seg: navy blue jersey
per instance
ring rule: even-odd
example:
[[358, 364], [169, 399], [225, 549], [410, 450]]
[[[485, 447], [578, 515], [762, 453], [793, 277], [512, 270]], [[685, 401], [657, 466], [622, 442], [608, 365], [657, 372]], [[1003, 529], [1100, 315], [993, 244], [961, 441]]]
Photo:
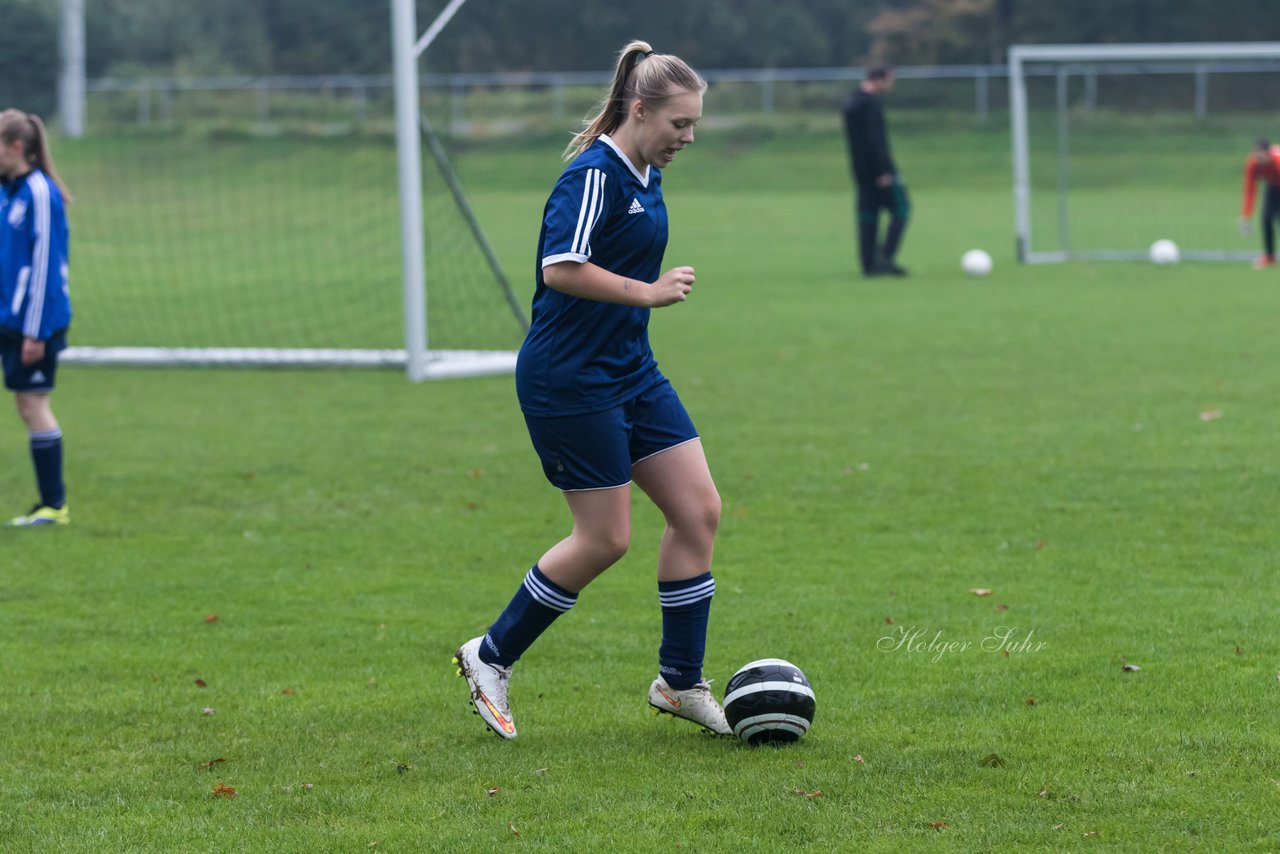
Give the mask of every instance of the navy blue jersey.
[[650, 284], [659, 278], [668, 234], [667, 214], [661, 191], [661, 171], [647, 165], [638, 171], [609, 136], [603, 135], [566, 167], [546, 203], [538, 247], [537, 284], [532, 306], [530, 329], [519, 353], [516, 373], [517, 393], [524, 413], [541, 416], [572, 415], [605, 410], [633, 398], [662, 380], [647, 337], [650, 310], [572, 296], [545, 285], [543, 267], [562, 262], [591, 263], [623, 277]]
[[64, 202], [59, 187], [38, 168], [9, 182], [0, 183], [0, 334], [46, 340], [70, 325], [71, 311], [67, 280], [68, 266], [68, 230]]

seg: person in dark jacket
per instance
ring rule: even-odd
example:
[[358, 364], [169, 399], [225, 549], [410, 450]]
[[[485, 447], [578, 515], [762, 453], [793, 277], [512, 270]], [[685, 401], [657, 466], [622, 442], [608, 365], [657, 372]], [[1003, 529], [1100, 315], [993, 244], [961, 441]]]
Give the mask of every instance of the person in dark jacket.
[[[902, 276], [908, 273], [895, 260], [910, 213], [910, 206], [905, 185], [898, 172], [890, 150], [882, 96], [893, 89], [895, 78], [893, 69], [885, 64], [869, 68], [865, 81], [845, 100], [843, 116], [857, 195], [856, 204], [860, 259], [864, 276], [888, 275]], [[888, 211], [889, 221], [882, 244], [879, 240], [879, 223], [881, 210]]]

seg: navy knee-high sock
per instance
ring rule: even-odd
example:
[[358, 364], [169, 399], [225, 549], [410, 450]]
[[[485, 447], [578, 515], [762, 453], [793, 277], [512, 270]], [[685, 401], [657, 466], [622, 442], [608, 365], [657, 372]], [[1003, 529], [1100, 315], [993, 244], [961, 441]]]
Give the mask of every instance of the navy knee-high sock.
[[669, 582], [658, 581], [659, 595], [663, 618], [663, 634], [659, 654], [659, 671], [670, 686], [678, 690], [687, 690], [701, 681], [710, 605], [715, 588], [712, 573], [708, 572], [691, 579]]
[[63, 479], [62, 433], [58, 427], [52, 430], [29, 434], [30, 449], [42, 506], [61, 508], [65, 502], [65, 485]]
[[570, 592], [551, 581], [536, 564], [527, 574], [520, 587], [502, 613], [486, 634], [479, 650], [479, 658], [486, 663], [509, 667], [514, 664], [555, 619], [573, 607], [577, 600], [577, 594]]

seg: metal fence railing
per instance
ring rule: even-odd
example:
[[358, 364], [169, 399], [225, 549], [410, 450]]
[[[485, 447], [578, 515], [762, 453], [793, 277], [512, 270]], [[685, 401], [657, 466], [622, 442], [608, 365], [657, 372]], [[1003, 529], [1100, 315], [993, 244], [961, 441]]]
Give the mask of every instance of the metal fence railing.
[[[361, 122], [391, 113], [392, 76], [336, 74], [313, 76], [264, 76], [100, 78], [87, 81], [91, 120], [145, 124], [174, 122], [186, 116], [228, 110], [266, 124], [291, 115], [327, 116], [334, 121]], [[571, 111], [578, 114], [592, 105], [611, 78], [609, 72], [498, 72], [423, 75], [423, 104], [444, 112], [443, 126], [455, 131], [483, 122], [499, 125], [503, 115], [526, 110], [558, 124]], [[809, 108], [827, 107], [864, 76], [863, 68], [720, 69], [701, 71], [711, 86], [720, 111], [769, 114]], [[1003, 64], [984, 65], [904, 66], [895, 69], [900, 83], [894, 102], [901, 107], [940, 107], [969, 112], [981, 119], [1007, 108], [1008, 67]], [[1202, 119], [1213, 108], [1211, 81], [1219, 75], [1246, 73], [1276, 73], [1280, 62], [1226, 63], [1203, 61], [1149, 68], [1133, 62], [1065, 69], [1081, 79], [1079, 99], [1083, 109], [1099, 106], [1098, 79], [1105, 76], [1155, 73], [1186, 78], [1171, 84], [1183, 106]], [[1028, 68], [1028, 76], [1061, 77], [1064, 68]]]

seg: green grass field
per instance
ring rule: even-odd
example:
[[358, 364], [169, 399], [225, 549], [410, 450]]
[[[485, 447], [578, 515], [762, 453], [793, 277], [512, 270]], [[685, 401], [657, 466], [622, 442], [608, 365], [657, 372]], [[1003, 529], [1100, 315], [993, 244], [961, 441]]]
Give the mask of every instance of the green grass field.
[[[944, 851], [1071, 850], [1280, 851], [1280, 635], [1276, 628], [1280, 275], [1221, 265], [1084, 264], [1029, 268], [1014, 263], [1006, 128], [900, 122], [897, 148], [916, 209], [901, 260], [914, 274], [902, 282], [855, 277], [850, 182], [834, 126], [759, 133], [706, 130], [663, 179], [673, 227], [667, 265], [694, 264], [699, 282], [689, 303], [654, 313], [651, 330], [659, 360], [698, 422], [724, 502], [706, 671], [720, 685], [749, 659], [779, 655], [805, 668], [819, 700], [813, 732], [790, 749], [750, 749], [647, 714], [660, 628], [653, 571], [661, 518], [637, 499], [633, 547], [524, 658], [511, 685], [520, 738], [503, 744], [472, 717], [449, 654], [496, 616], [533, 560], [569, 529], [562, 499], [541, 479], [508, 377], [410, 385], [399, 373], [63, 369], [54, 405], [64, 427], [73, 522], [67, 529], [5, 532], [0, 550], [0, 851]], [[526, 296], [541, 206], [559, 167], [557, 140], [473, 147], [458, 162], [496, 247]], [[14, 513], [30, 502], [32, 479], [20, 422], [12, 415], [0, 467], [0, 494]], [[1162, 188], [1169, 204], [1195, 208], [1216, 192], [1234, 217], [1237, 157], [1230, 149], [1219, 188], [1207, 179]], [[991, 250], [997, 267], [988, 280], [963, 279], [957, 258], [974, 245]], [[1135, 143], [1115, 174], [1143, 180], [1147, 154]], [[86, 329], [111, 306], [102, 292], [79, 304]], [[67, 180], [89, 173], [91, 147], [68, 156]], [[93, 290], [91, 270], [76, 268], [77, 293]], [[89, 184], [76, 215], [91, 218]], [[174, 188], [137, 186], [138, 199]]]

